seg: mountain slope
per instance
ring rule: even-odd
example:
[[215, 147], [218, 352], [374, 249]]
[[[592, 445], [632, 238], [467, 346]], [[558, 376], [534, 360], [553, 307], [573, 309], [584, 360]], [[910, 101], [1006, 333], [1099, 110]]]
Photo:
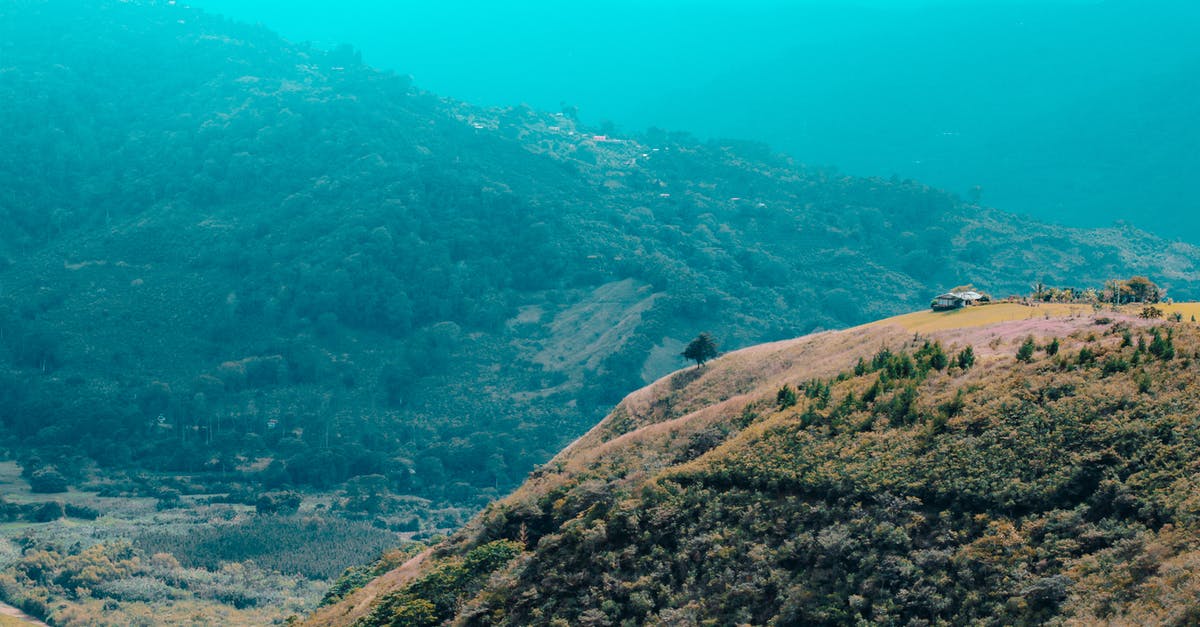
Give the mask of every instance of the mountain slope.
[[[1196, 620], [1197, 541], [1196, 459], [1200, 458], [1196, 387], [1200, 382], [1200, 330], [1192, 323], [1164, 323], [1121, 313], [995, 305], [949, 314], [926, 313], [736, 351], [701, 369], [681, 370], [626, 398], [605, 420], [530, 477], [527, 483], [422, 559], [421, 567], [313, 615], [311, 624], [668, 624], [1037, 623], [1188, 624]], [[504, 550], [503, 559], [481, 560]]]
[[618, 396], [670, 370], [682, 343], [704, 329], [733, 347], [852, 324], [911, 309], [950, 285], [972, 281], [998, 294], [1024, 291], [1032, 280], [1085, 285], [1136, 272], [1152, 275], [1180, 297], [1196, 290], [1196, 249], [1132, 230], [1081, 231], [1044, 225], [973, 205], [911, 181], [851, 178], [805, 167], [755, 144], [697, 141], [681, 133], [606, 138], [566, 117], [524, 109], [486, 110], [436, 97], [361, 64], [349, 47], [327, 52], [282, 41], [263, 29], [229, 22], [177, 3], [29, 0], [0, 8], [0, 178], [0, 355], [0, 421], [29, 473], [50, 466], [82, 482], [92, 461], [137, 483], [140, 471], [184, 472], [227, 487], [335, 486], [356, 475], [386, 474], [390, 491], [475, 507], [500, 494], [605, 413]]

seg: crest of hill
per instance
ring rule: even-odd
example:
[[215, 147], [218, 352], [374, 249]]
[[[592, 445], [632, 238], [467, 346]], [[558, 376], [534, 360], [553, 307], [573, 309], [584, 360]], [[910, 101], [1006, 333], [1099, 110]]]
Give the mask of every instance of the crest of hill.
[[[456, 601], [433, 618], [459, 624], [672, 624], [710, 621], [723, 624], [844, 624], [858, 621], [943, 623], [1184, 624], [1200, 616], [1200, 509], [1194, 467], [1200, 448], [1194, 417], [1200, 409], [1200, 331], [1194, 323], [1142, 319], [1131, 312], [1000, 304], [948, 313], [919, 312], [859, 327], [747, 348], [721, 357], [704, 368], [682, 370], [628, 396], [608, 417], [447, 541], [423, 556], [420, 567], [314, 614], [310, 624], [381, 624], [421, 603], [434, 589]], [[467, 556], [502, 543], [521, 547], [481, 576], [437, 588], [429, 582], [451, 564], [477, 564]], [[784, 401], [783, 386], [797, 391], [792, 405]], [[969, 364], [958, 358], [968, 346], [975, 356]]]

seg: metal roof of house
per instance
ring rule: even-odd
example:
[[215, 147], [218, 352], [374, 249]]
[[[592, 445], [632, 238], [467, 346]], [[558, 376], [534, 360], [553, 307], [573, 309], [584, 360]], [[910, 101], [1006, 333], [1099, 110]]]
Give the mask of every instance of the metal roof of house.
[[964, 292], [950, 292], [937, 296], [936, 299], [955, 299], [969, 301], [979, 300], [983, 298], [983, 295], [974, 291], [968, 291]]

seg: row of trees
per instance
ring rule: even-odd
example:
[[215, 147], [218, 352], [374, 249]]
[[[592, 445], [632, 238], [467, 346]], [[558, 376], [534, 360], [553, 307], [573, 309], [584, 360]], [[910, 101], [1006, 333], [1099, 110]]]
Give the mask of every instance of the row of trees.
[[1030, 299], [1041, 302], [1064, 302], [1107, 303], [1115, 305], [1134, 303], [1156, 304], [1164, 297], [1165, 291], [1145, 276], [1135, 276], [1128, 279], [1110, 279], [1100, 288], [1057, 287], [1049, 286], [1040, 281], [1033, 284]]

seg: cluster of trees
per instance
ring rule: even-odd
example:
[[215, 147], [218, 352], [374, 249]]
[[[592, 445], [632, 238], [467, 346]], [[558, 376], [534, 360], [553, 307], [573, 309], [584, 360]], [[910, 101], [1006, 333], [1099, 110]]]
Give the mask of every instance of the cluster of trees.
[[255, 511], [261, 515], [291, 515], [297, 513], [302, 502], [303, 498], [300, 494], [292, 491], [277, 493], [263, 493], [255, 501]]
[[1134, 303], [1154, 304], [1163, 299], [1165, 291], [1146, 276], [1135, 276], [1128, 279], [1110, 279], [1104, 282], [1103, 288], [1056, 287], [1047, 285], [1040, 281], [1033, 284], [1030, 299], [1041, 302], [1062, 302], [1107, 303], [1115, 305]]
[[83, 520], [94, 520], [99, 517], [99, 512], [92, 507], [56, 500], [31, 503], [20, 503], [12, 502], [0, 497], [0, 520], [11, 522], [19, 521], [34, 522], [49, 522], [65, 518], [73, 518]]
[[1162, 295], [1162, 291], [1153, 281], [1143, 276], [1136, 276], [1124, 281], [1110, 281], [1106, 283], [1103, 296], [1106, 301], [1120, 304], [1133, 302], [1140, 303], [1157, 303]]

